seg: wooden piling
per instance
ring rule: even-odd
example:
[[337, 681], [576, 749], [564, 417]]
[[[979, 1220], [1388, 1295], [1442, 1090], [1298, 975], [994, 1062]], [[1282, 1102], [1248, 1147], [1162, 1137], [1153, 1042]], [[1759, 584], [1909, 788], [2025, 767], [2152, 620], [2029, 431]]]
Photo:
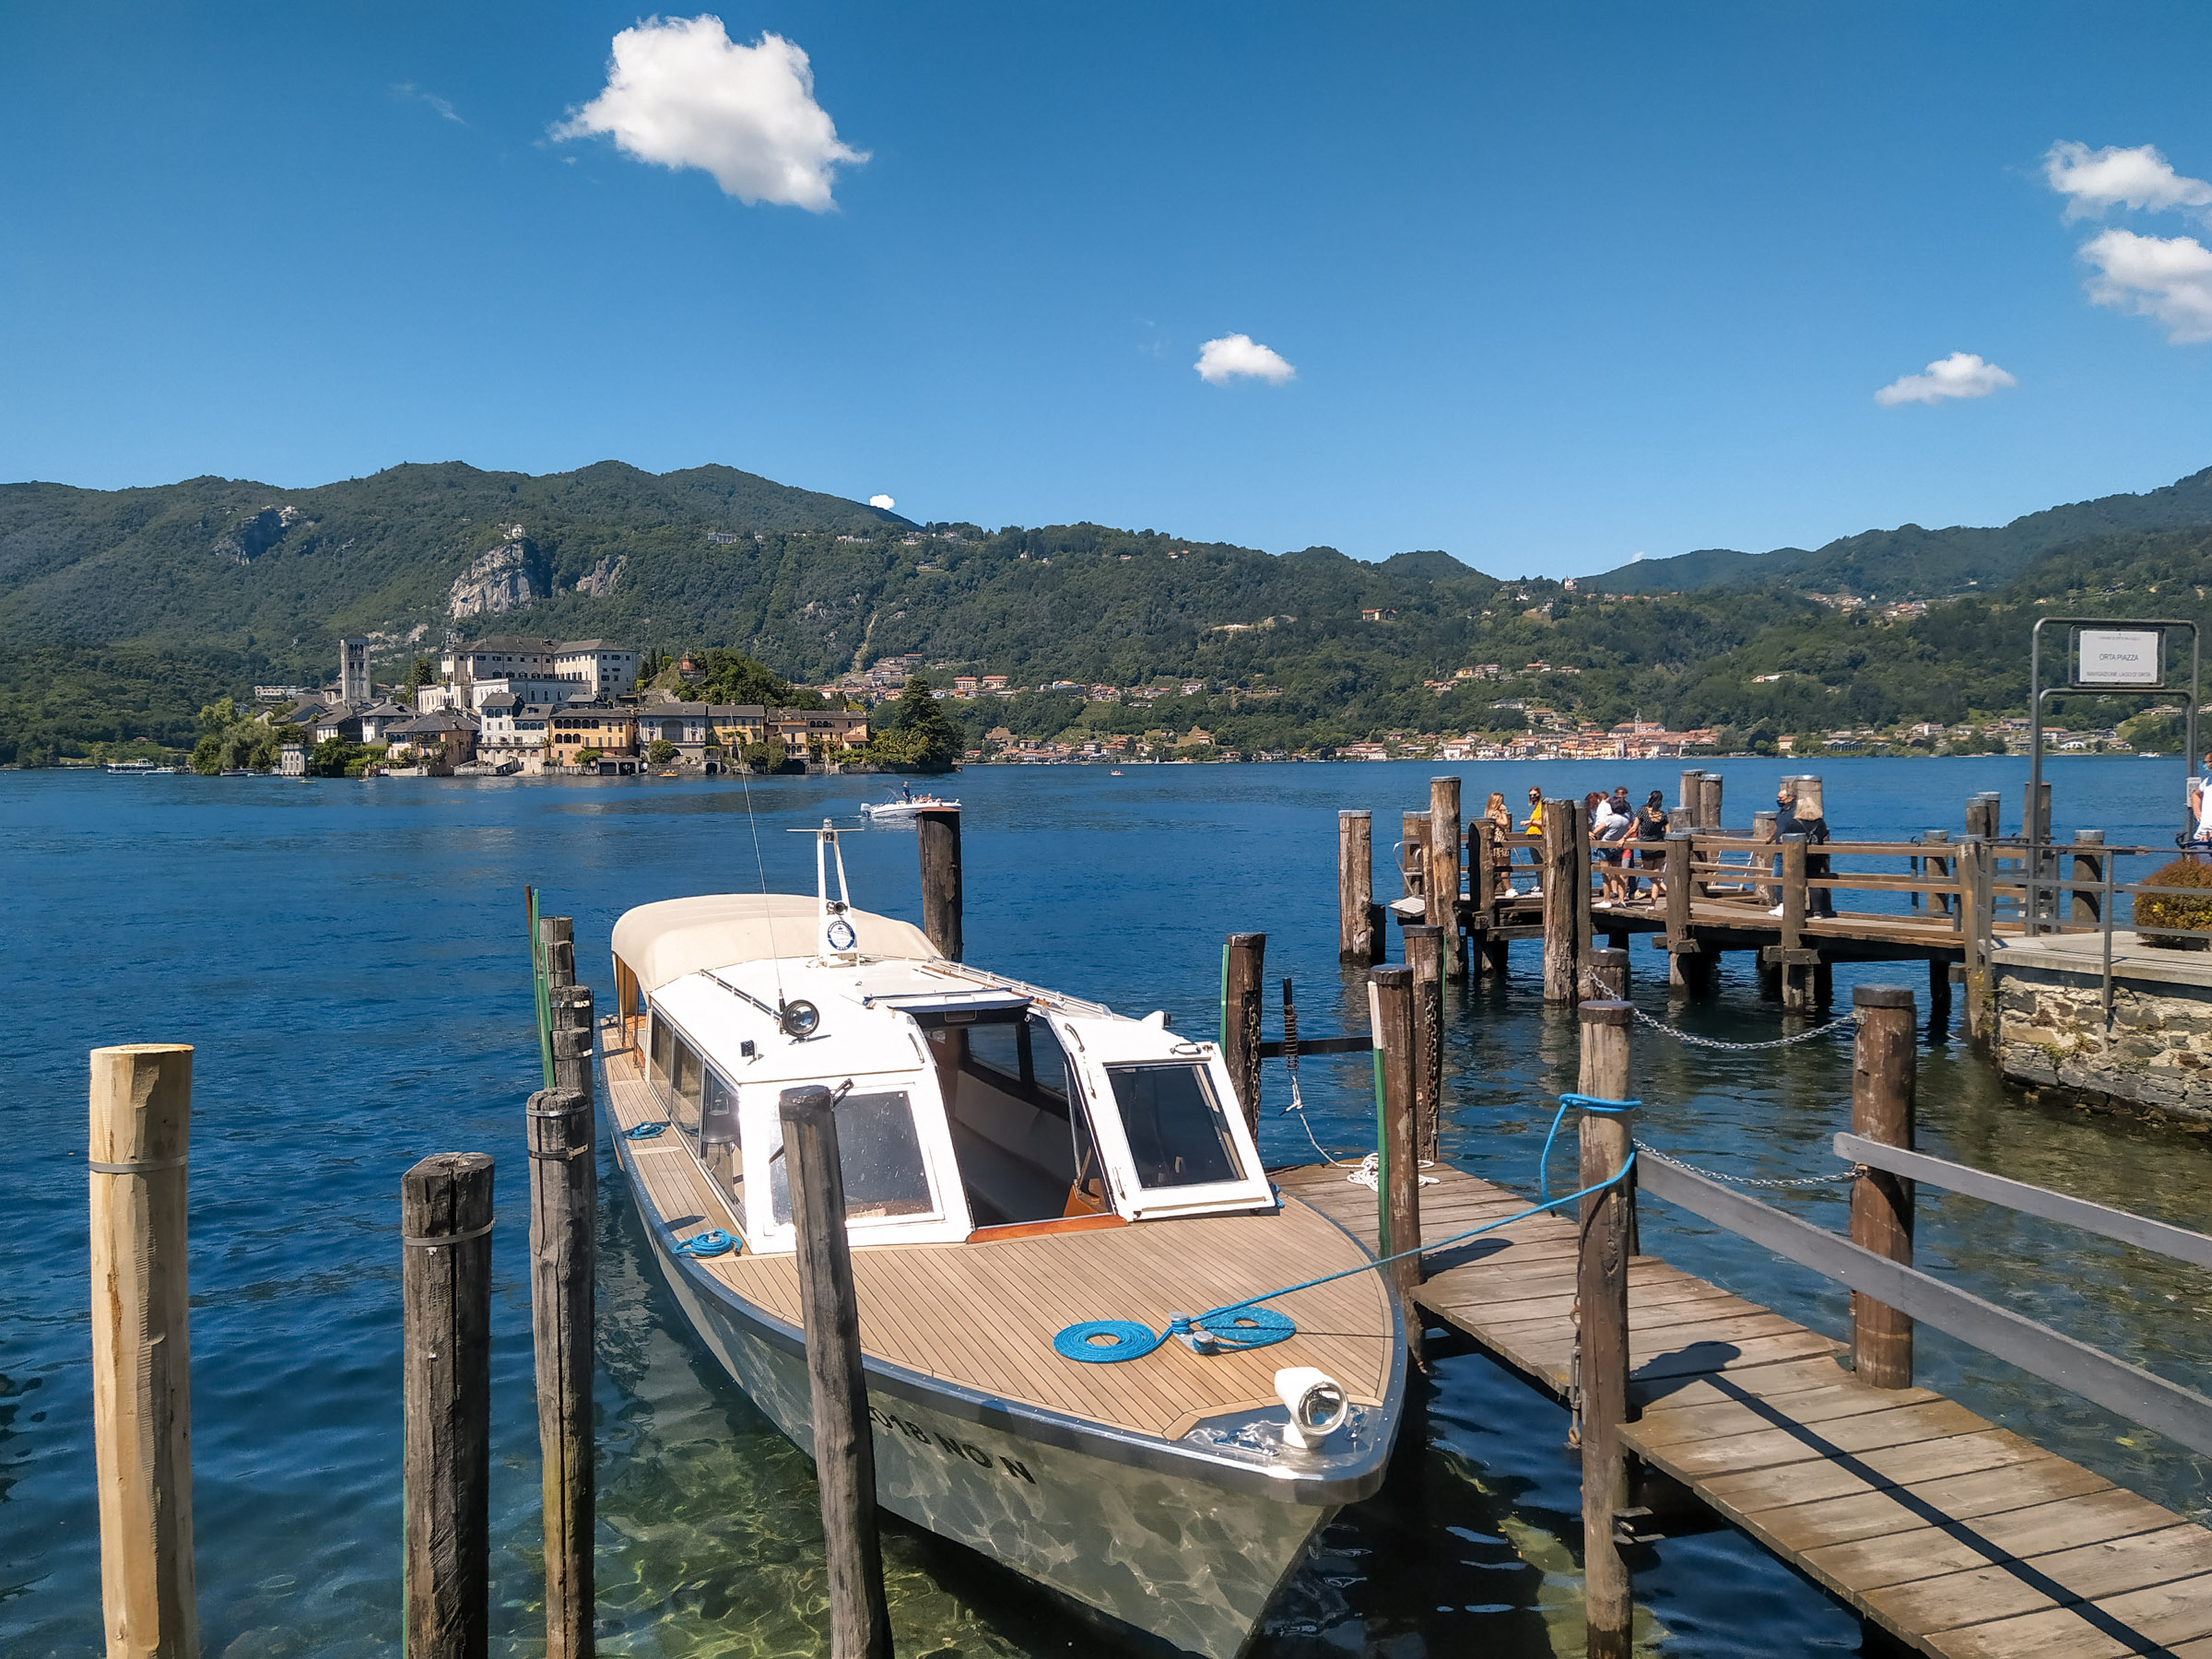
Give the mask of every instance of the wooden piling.
[[1428, 841], [1430, 816], [1426, 812], [1406, 811], [1401, 814], [1399, 855], [1402, 896], [1425, 898], [1428, 880]]
[[[1383, 1255], [1417, 1249], [1421, 1241], [1418, 1191], [1419, 1144], [1415, 1110], [1415, 971], [1407, 966], [1377, 968], [1371, 977], [1373, 1038], [1380, 1066], [1377, 1126], [1379, 1159], [1378, 1199]], [[1383, 1270], [1400, 1301], [1411, 1353], [1419, 1359], [1422, 1319], [1414, 1298], [1422, 1275], [1417, 1253], [1393, 1263]]]
[[1969, 798], [1965, 812], [1964, 833], [1968, 836], [1994, 840], [2000, 832], [2001, 796], [1995, 792], [1986, 792]]
[[[1853, 994], [1857, 1021], [1853, 1054], [1853, 1133], [1871, 1141], [1909, 1149], [1913, 1146], [1916, 1050], [1914, 1005], [1911, 992], [1903, 987], [1860, 985]], [[1861, 1167], [1853, 1186], [1850, 1228], [1851, 1241], [1890, 1260], [1910, 1265], [1913, 1258], [1914, 1182], [1887, 1172]], [[1877, 1388], [1902, 1389], [1912, 1385], [1913, 1321], [1908, 1316], [1855, 1290], [1852, 1298], [1853, 1360], [1859, 1380]]]
[[401, 1205], [404, 1415], [405, 1650], [410, 1659], [483, 1659], [488, 1651], [490, 1231], [493, 1215], [493, 1159], [479, 1153], [444, 1153], [424, 1159], [404, 1175]]
[[1818, 774], [1799, 774], [1783, 779], [1794, 789], [1795, 815], [1799, 817], [1824, 817], [1823, 779]]
[[1724, 823], [1723, 807], [1724, 780], [1720, 773], [1707, 771], [1700, 774], [1700, 822], [1712, 832], [1719, 833]]
[[1484, 819], [1476, 819], [1467, 827], [1467, 851], [1471, 865], [1468, 879], [1472, 913], [1469, 934], [1474, 947], [1468, 971], [1472, 977], [1498, 970], [1492, 955], [1488, 930], [1494, 919], [1499, 888], [1496, 868], [1496, 827]]
[[[1615, 1517], [1629, 1505], [1628, 1467], [1619, 1430], [1631, 1416], [1629, 1396], [1628, 1278], [1631, 1252], [1633, 1194], [1625, 1182], [1582, 1199], [1577, 1275], [1582, 1494], [1588, 1655], [1626, 1659], [1631, 1651], [1632, 1605], [1629, 1574], [1619, 1553]], [[1622, 1101], [1629, 1097], [1629, 1055], [1633, 1010], [1624, 1000], [1589, 1000], [1580, 1006], [1581, 1055], [1578, 1089], [1594, 1098]], [[1632, 1146], [1631, 1114], [1583, 1112], [1580, 1124], [1580, 1185], [1588, 1187], [1604, 1181], [1625, 1163]]]
[[1947, 961], [1936, 958], [1927, 963], [1930, 1017], [1931, 1024], [1947, 1030], [1953, 1003], [1951, 966]]
[[963, 886], [960, 815], [957, 809], [932, 809], [916, 814], [923, 908], [923, 931], [943, 959], [956, 962], [963, 959]]
[[1575, 863], [1582, 810], [1579, 801], [1561, 799], [1543, 803], [1542, 852], [1544, 998], [1548, 1003], [1575, 1001], [1578, 908], [1577, 883], [1587, 889], [1587, 863], [1579, 870]]
[[556, 1014], [582, 1012], [583, 1028], [555, 1026], [557, 1088], [531, 1095], [525, 1118], [531, 1194], [530, 1238], [534, 1348], [541, 1465], [547, 1659], [592, 1659], [594, 1639], [595, 1491], [593, 1388], [594, 1313], [595, 1131], [593, 1096], [562, 1075], [577, 1062], [562, 1053], [581, 1047], [583, 1077], [590, 1078], [590, 991], [571, 986]]
[[[1948, 848], [1949, 831], [1941, 830], [1932, 830], [1923, 832], [1922, 841], [1932, 850], [1924, 858], [1924, 877], [1933, 881], [1948, 881], [1956, 865], [1942, 849]], [[1951, 894], [1928, 894], [1926, 909], [1932, 913], [1948, 916], [1953, 912], [1953, 901]]]
[[1247, 1123], [1256, 1135], [1260, 1100], [1260, 1053], [1265, 935], [1257, 932], [1229, 935], [1225, 941], [1222, 987], [1221, 1038], [1224, 1058], [1231, 1074]]
[[1700, 768], [1682, 771], [1679, 775], [1677, 808], [1673, 818], [1677, 828], [1693, 830], [1705, 826], [1701, 818], [1703, 772]]
[[[1967, 1035], [1971, 1042], [1986, 1048], [1992, 1042], [1994, 1027], [1987, 947], [1992, 926], [1990, 880], [1994, 854], [1990, 841], [1976, 837], [1959, 843], [1957, 863], [1960, 890], [1959, 936], [1963, 950]], [[1994, 821], [1994, 799], [1986, 816], [1977, 811], [1980, 802], [1970, 803], [1970, 821]]]
[[1416, 1143], [1420, 1157], [1432, 1159], [1436, 1156], [1441, 1100], [1442, 1063], [1442, 978], [1447, 934], [1442, 927], [1421, 924], [1404, 928], [1406, 964], [1413, 973], [1412, 1066]]
[[557, 988], [573, 985], [576, 982], [576, 968], [573, 941], [573, 924], [571, 918], [541, 916], [539, 925], [548, 985]]
[[1338, 877], [1340, 960], [1368, 964], [1382, 959], [1382, 944], [1372, 891], [1372, 846], [1371, 812], [1361, 810], [1339, 811]]
[[1609, 947], [1592, 950], [1583, 976], [1583, 995], [1584, 1000], [1624, 1000], [1628, 992], [1630, 963], [1628, 948]]
[[1779, 949], [1783, 1008], [1788, 1011], [1805, 1011], [1811, 1005], [1813, 994], [1809, 964], [1794, 959], [1802, 953], [1807, 901], [1806, 871], [1806, 837], [1794, 834], [1780, 837], [1780, 880], [1783, 912]]
[[91, 1050], [89, 1056], [89, 1255], [92, 1365], [92, 1428], [96, 1465], [103, 1623], [110, 1659], [198, 1659], [192, 1502], [187, 1193], [193, 1047], [180, 1044], [131, 1044]]
[[1712, 988], [1717, 964], [1691, 932], [1692, 885], [1688, 876], [1693, 861], [1694, 831], [1672, 830], [1666, 839], [1665, 868], [1666, 887], [1665, 905], [1669, 988], [1698, 995]]
[[[2105, 856], [2100, 851], [2106, 833], [2101, 830], [2081, 830], [2075, 832], [2074, 841], [2077, 849], [2072, 857], [2072, 881], [2077, 884], [2101, 882]], [[2086, 890], [2077, 885], [2071, 894], [2071, 903], [2066, 909], [2069, 919], [2076, 924], [2094, 925], [2100, 923], [2101, 912], [2101, 894]]]
[[1425, 923], [1446, 930], [1441, 969], [1445, 976], [1456, 980], [1464, 974], [1464, 956], [1458, 947], [1459, 908], [1462, 880], [1462, 782], [1457, 775], [1433, 777], [1430, 781], [1430, 822], [1427, 836], [1428, 878], [1424, 892]]
[[1588, 817], [1576, 802], [1573, 817], [1573, 850], [1571, 857], [1574, 899], [1573, 931], [1575, 960], [1578, 965], [1594, 947], [1592, 880], [1594, 871]]
[[[1754, 853], [1750, 862], [1757, 874], [1754, 877], [1755, 893], [1759, 906], [1770, 909], [1780, 900], [1772, 879], [1776, 855], [1771, 852]], [[1754, 812], [1752, 838], [1755, 841], [1771, 844], [1776, 841], [1779, 812], [1773, 808]]]
[[831, 1659], [888, 1659], [892, 1652], [877, 1519], [874, 1450], [851, 1260], [833, 1095], [819, 1085], [782, 1089], [778, 1107], [787, 1158], [810, 1394], [813, 1451], [819, 1484], [827, 1555]]

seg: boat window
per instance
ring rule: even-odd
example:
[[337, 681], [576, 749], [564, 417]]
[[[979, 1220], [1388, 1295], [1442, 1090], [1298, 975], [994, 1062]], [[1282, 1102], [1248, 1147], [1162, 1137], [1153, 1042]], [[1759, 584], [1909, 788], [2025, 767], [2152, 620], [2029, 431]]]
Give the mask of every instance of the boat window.
[[1022, 1076], [1017, 1022], [1005, 1021], [977, 1024], [966, 1029], [967, 1056], [971, 1064], [992, 1071], [1006, 1078], [1018, 1081]]
[[1110, 1065], [1107, 1069], [1139, 1184], [1152, 1188], [1206, 1184], [1240, 1180], [1242, 1175], [1226, 1118], [1204, 1066], [1193, 1064], [1167, 1063]]
[[700, 1132], [702, 1098], [703, 1067], [697, 1053], [680, 1037], [674, 1041], [674, 1061], [671, 1072], [672, 1116], [677, 1127], [686, 1135], [696, 1138]]
[[743, 1218], [743, 1170], [737, 1090], [711, 1067], [705, 1071], [700, 1124], [700, 1153], [712, 1174], [724, 1190], [735, 1199], [735, 1214]]
[[[933, 1215], [936, 1210], [907, 1090], [848, 1094], [836, 1102], [835, 1112], [848, 1221]], [[788, 1170], [782, 1142], [782, 1123], [774, 1119], [775, 1143], [769, 1162], [773, 1218], [779, 1226], [791, 1221]]]
[[656, 1091], [665, 1097], [672, 1053], [673, 1033], [664, 1019], [655, 1013], [653, 1019], [649, 1051], [650, 1077]]
[[1068, 1094], [1065, 1054], [1048, 1020], [1033, 1017], [1027, 1024], [1026, 1034], [1030, 1053], [1027, 1077], [1035, 1086], [1065, 1099]]

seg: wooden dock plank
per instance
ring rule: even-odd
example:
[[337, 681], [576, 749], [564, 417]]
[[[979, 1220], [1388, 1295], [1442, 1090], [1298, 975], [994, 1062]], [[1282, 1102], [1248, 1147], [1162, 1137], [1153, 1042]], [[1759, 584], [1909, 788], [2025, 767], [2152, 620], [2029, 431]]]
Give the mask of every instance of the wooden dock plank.
[[[1841, 1344], [1654, 1258], [1638, 1257], [1629, 1269], [1631, 1390], [1641, 1419], [1623, 1428], [1624, 1443], [1747, 1533], [1907, 1644], [1947, 1659], [2097, 1659], [2132, 1653], [2212, 1659], [2212, 1534], [1925, 1389], [1876, 1390], [1836, 1364]], [[1562, 1395], [1572, 1366], [1576, 1240], [1573, 1223], [1554, 1214], [1524, 1218], [1461, 1245], [1432, 1249], [1456, 1231], [1528, 1206], [1522, 1195], [1452, 1169], [1422, 1194], [1428, 1277], [1417, 1295], [1426, 1312]], [[1278, 1171], [1276, 1180], [1372, 1244], [1376, 1230], [1373, 1192], [1346, 1183], [1342, 1168]], [[1846, 916], [1807, 931], [1916, 944], [1946, 930], [1946, 921]], [[1765, 921], [1741, 906], [1700, 901], [1695, 920], [1745, 933]]]

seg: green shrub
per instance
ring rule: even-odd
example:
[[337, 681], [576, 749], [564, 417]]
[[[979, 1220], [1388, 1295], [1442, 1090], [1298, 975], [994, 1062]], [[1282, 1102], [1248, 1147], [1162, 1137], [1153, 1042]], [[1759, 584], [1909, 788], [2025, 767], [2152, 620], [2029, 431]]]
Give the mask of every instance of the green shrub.
[[2152, 888], [2183, 888], [2206, 890], [2203, 899], [2182, 894], [2157, 893], [2137, 897], [2134, 909], [2135, 929], [2146, 945], [2167, 948], [2205, 949], [2207, 939], [2158, 932], [2160, 927], [2212, 931], [2212, 865], [2185, 858], [2175, 860], [2152, 874], [2140, 885]]

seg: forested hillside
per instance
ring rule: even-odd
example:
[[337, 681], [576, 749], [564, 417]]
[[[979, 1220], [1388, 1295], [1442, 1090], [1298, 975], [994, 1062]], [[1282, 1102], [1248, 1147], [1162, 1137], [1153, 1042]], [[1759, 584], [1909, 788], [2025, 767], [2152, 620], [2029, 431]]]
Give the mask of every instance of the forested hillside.
[[[1195, 723], [1239, 748], [1300, 748], [1406, 732], [1512, 731], [1535, 706], [1607, 724], [1634, 716], [1751, 735], [1924, 719], [1951, 724], [2022, 706], [2029, 620], [2045, 602], [2085, 612], [2199, 615], [2212, 573], [2212, 528], [2104, 531], [2020, 556], [2043, 530], [1934, 534], [2003, 538], [2014, 573], [1914, 618], [1831, 608], [1790, 582], [1609, 598], [1546, 580], [1499, 581], [1433, 550], [1367, 564], [1324, 547], [1283, 555], [1098, 526], [914, 525], [890, 513], [718, 467], [655, 477], [613, 463], [544, 478], [421, 465], [301, 492], [213, 479], [112, 494], [32, 484], [0, 488], [0, 759], [38, 760], [141, 736], [188, 747], [199, 706], [262, 681], [323, 682], [341, 633], [371, 635], [381, 677], [397, 678], [452, 629], [616, 637], [671, 652], [712, 645], [746, 653], [795, 681], [817, 682], [900, 652], [1027, 686], [1202, 678], [1207, 692], [1146, 709], [1041, 692], [962, 712], [1025, 736]], [[2127, 515], [2109, 500], [2037, 517], [2076, 524]], [[1477, 665], [1499, 665], [1502, 677], [1430, 686]], [[2212, 492], [2210, 473], [2174, 487], [2183, 505]], [[1896, 531], [1855, 539], [1900, 557]], [[457, 601], [512, 606], [453, 614]]]

